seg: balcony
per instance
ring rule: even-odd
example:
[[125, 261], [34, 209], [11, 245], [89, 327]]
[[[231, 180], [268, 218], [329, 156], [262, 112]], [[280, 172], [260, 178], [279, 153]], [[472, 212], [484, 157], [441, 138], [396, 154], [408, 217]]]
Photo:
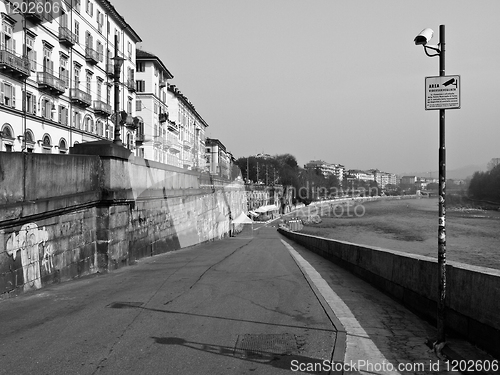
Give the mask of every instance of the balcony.
[[172, 146], [172, 142], [169, 140], [164, 140], [163, 145], [163, 147], [165, 150], [170, 148]]
[[179, 131], [178, 125], [173, 121], [168, 120], [168, 130], [178, 133]]
[[181, 152], [181, 147], [179, 141], [176, 139], [175, 138], [172, 142], [172, 144], [169, 149], [171, 153], [175, 153], [176, 154]]
[[164, 123], [166, 122], [168, 118], [168, 114], [166, 113], [160, 113], [159, 116], [159, 121], [160, 123]]
[[184, 149], [187, 149], [188, 150], [192, 148], [192, 143], [190, 141], [186, 140], [185, 141], [184, 139], [183, 144]]
[[93, 105], [94, 111], [95, 113], [101, 115], [108, 117], [109, 116], [113, 113], [111, 105], [99, 100], [95, 100], [97, 101], [94, 101], [94, 107]]
[[98, 52], [91, 48], [87, 46], [85, 50], [85, 57], [87, 62], [94, 65], [98, 63], [99, 61], [100, 54]]
[[41, 0], [25, 0], [20, 2], [19, 7], [21, 11], [23, 11], [26, 18], [36, 24], [41, 23], [44, 19], [43, 11], [41, 12], [39, 11], [43, 8], [44, 4]]
[[28, 59], [24, 57], [17, 56], [13, 53], [6, 50], [0, 50], [0, 67], [1, 71], [5, 73], [23, 78], [30, 76], [30, 63]]
[[126, 81], [126, 85], [129, 91], [135, 92], [136, 90], [136, 84], [135, 79], [129, 79]]
[[145, 135], [143, 134], [136, 134], [135, 141], [136, 139], [136, 144], [140, 144], [142, 145], [145, 141]]
[[40, 89], [48, 91], [54, 95], [60, 95], [64, 93], [66, 89], [65, 81], [56, 77], [52, 74], [48, 72], [37, 72], [37, 82]]
[[69, 28], [60, 26], [62, 27], [59, 27], [59, 41], [60, 43], [69, 47], [73, 46], [77, 41], [77, 37]]
[[77, 88], [73, 88], [71, 89], [70, 90], [70, 98], [72, 102], [73, 103], [80, 106], [84, 107], [88, 107], [92, 105], [91, 95]]

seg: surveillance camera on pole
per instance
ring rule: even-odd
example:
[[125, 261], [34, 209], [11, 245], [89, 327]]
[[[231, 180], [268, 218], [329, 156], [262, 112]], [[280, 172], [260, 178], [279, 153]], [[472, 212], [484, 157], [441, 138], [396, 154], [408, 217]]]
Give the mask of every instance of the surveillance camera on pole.
[[[428, 42], [432, 39], [434, 32], [433, 30], [429, 28], [424, 28], [414, 39], [415, 46], [416, 45], [422, 45], [427, 56], [431, 57], [439, 55], [441, 51], [440, 50], [440, 46], [438, 45], [429, 45]], [[428, 54], [427, 48], [437, 52], [436, 54], [432, 55]]]

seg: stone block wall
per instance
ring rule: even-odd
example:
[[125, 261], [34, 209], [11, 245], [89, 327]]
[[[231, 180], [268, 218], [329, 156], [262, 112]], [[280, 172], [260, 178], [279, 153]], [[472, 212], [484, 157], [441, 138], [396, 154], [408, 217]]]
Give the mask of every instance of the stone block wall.
[[55, 155], [8, 153], [0, 153], [0, 299], [23, 292], [39, 289], [46, 285], [99, 272], [105, 272], [134, 263], [137, 259], [183, 248], [228, 235], [230, 219], [239, 215], [247, 206], [243, 183], [219, 180], [214, 184], [208, 175], [134, 158], [127, 159], [82, 155]]

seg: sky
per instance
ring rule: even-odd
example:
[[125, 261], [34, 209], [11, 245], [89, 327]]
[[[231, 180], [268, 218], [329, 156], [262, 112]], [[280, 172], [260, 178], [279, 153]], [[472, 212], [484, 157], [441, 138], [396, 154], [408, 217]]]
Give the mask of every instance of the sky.
[[425, 77], [439, 76], [439, 57], [430, 58], [412, 40], [426, 27], [434, 30], [433, 44], [439, 43], [439, 25], [446, 26], [446, 75], [461, 75], [461, 109], [446, 110], [446, 158], [448, 170], [473, 165], [485, 167], [488, 161], [500, 155], [500, 1], [471, 1], [333, 0], [151, 0], [140, 2], [133, 0], [112, 0], [113, 5], [143, 40], [138, 47], [158, 56], [174, 76], [169, 82], [177, 86], [208, 124], [207, 135], [220, 140], [236, 159], [262, 153], [275, 155], [288, 153], [294, 155], [301, 167], [312, 159], [341, 164], [348, 169], [378, 169], [391, 173], [438, 171], [439, 111], [425, 109]]

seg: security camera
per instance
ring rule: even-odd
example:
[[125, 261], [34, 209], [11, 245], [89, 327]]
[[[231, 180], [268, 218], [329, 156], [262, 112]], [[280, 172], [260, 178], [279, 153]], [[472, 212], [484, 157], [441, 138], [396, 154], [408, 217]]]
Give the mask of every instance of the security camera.
[[429, 28], [425, 28], [414, 38], [415, 45], [426, 45], [432, 37], [434, 32], [433, 31], [433, 30]]

